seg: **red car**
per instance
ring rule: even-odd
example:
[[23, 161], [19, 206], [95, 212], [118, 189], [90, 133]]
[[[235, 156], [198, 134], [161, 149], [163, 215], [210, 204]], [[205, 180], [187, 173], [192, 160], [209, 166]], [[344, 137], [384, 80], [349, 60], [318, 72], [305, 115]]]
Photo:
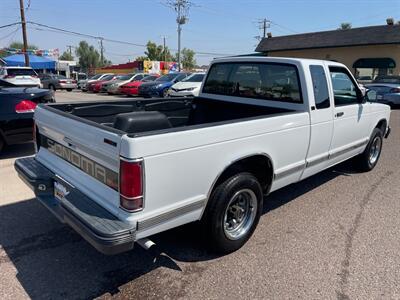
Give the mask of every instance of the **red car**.
[[119, 93], [129, 96], [137, 96], [138, 94], [138, 90], [139, 86], [145, 82], [148, 82], [153, 81], [159, 77], [161, 77], [160, 76], [156, 74], [152, 74], [152, 75], [147, 76], [142, 79], [137, 81], [133, 81], [125, 84], [119, 87]]
[[87, 88], [88, 91], [96, 93], [100, 92], [102, 85], [102, 84], [106, 82], [114, 79], [115, 77], [116, 79], [116, 75], [108, 75], [106, 76], [100, 80], [98, 80], [88, 83]]

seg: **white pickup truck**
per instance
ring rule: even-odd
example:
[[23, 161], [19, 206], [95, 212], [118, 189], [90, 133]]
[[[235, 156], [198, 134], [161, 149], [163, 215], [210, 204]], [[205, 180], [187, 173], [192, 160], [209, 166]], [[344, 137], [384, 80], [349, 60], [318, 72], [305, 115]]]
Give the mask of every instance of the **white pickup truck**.
[[20, 176], [34, 191], [38, 199], [63, 222], [68, 224], [100, 251], [107, 254], [114, 254], [132, 249], [137, 241], [141, 246], [152, 235], [190, 222], [201, 221], [207, 238], [214, 250], [226, 253], [239, 249], [252, 235], [262, 213], [264, 195], [310, 176], [352, 157], [359, 168], [366, 171], [374, 169], [381, 153], [383, 138], [389, 135], [390, 107], [373, 101], [376, 96], [360, 87], [347, 68], [337, 62], [302, 59], [258, 57], [229, 57], [213, 61], [202, 85], [200, 96], [196, 98], [129, 100], [107, 102], [39, 105], [35, 112], [37, 154], [33, 157], [18, 159], [14, 165]]

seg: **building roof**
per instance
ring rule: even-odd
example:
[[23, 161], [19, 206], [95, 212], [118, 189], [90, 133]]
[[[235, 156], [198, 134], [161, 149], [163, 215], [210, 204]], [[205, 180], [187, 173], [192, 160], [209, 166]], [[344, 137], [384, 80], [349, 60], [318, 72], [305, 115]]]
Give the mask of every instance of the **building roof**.
[[258, 52], [263, 52], [289, 50], [341, 47], [369, 45], [392, 44], [400, 44], [400, 25], [383, 25], [381, 26], [372, 26], [341, 30], [326, 31], [275, 37], [262, 39], [255, 51]]

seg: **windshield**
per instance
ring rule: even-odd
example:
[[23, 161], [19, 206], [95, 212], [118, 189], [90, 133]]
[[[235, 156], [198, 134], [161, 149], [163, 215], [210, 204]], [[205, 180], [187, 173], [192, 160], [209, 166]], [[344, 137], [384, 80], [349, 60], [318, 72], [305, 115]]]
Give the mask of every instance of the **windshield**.
[[129, 80], [132, 76], [132, 74], [128, 74], [126, 75], [121, 75], [116, 78], [119, 80]]
[[100, 74], [96, 75], [90, 78], [90, 80], [95, 80], [99, 79], [102, 75], [103, 74]]
[[32, 69], [12, 68], [8, 68], [7, 70], [7, 74], [11, 76], [37, 76], [36, 72]]
[[203, 78], [204, 78], [205, 74], [193, 74], [183, 80], [181, 81], [184, 82], [202, 82]]
[[166, 75], [159, 77], [156, 81], [164, 82], [168, 82], [173, 80], [180, 74], [166, 74]]
[[108, 81], [113, 79], [114, 77], [114, 75], [108, 75], [106, 76], [100, 80], [104, 81]]
[[148, 82], [156, 80], [158, 77], [159, 76], [150, 75], [152, 76], [147, 76], [142, 79], [141, 81], [146, 82]]

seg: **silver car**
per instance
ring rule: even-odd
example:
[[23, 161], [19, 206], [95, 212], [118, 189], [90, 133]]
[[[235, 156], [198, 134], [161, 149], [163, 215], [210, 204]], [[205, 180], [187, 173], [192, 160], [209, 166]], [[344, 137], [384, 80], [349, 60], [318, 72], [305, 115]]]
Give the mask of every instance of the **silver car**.
[[366, 84], [365, 87], [370, 90], [374, 90], [375, 91], [377, 95], [376, 97], [377, 101], [386, 104], [390, 105], [391, 107], [400, 106], [400, 83], [396, 84], [397, 83], [373, 83], [369, 84]]
[[140, 80], [149, 75], [150, 74], [142, 73], [135, 73], [137, 74], [132, 74], [122, 75], [116, 80], [112, 82], [105, 84], [107, 85], [106, 89], [108, 94], [119, 94], [119, 87], [123, 85], [124, 84], [134, 81], [136, 81]]

